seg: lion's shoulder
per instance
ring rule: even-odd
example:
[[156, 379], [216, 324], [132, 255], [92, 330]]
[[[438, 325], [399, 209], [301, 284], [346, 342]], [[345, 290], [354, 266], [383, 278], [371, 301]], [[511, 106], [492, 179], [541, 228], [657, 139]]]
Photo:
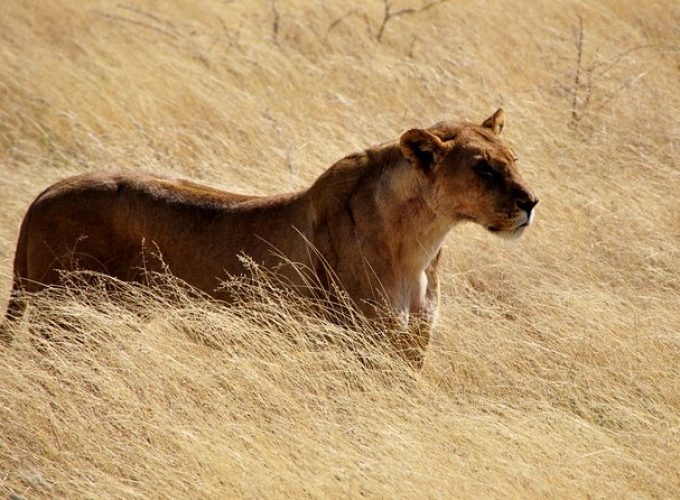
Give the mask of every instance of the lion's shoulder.
[[308, 191], [317, 207], [332, 208], [346, 205], [355, 192], [363, 188], [369, 188], [379, 182], [380, 176], [384, 169], [390, 167], [400, 156], [396, 142], [391, 142], [345, 156], [330, 167], [316, 180]]

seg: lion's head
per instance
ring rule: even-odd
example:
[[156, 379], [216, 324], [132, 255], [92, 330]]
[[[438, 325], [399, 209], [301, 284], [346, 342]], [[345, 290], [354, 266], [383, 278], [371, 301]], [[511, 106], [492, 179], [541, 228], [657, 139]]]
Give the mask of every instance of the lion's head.
[[518, 237], [533, 220], [533, 210], [538, 200], [521, 176], [516, 164], [517, 160], [512, 150], [500, 137], [504, 124], [504, 112], [500, 109], [481, 124], [442, 122], [427, 130], [413, 129], [402, 134], [399, 143], [403, 156], [420, 172], [424, 187], [428, 191], [431, 209], [438, 215], [452, 221], [471, 220], [502, 236]]

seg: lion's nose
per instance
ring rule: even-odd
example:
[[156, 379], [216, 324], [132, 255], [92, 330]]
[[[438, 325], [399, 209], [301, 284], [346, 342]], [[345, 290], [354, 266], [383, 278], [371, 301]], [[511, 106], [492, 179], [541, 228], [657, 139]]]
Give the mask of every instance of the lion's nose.
[[523, 210], [528, 214], [530, 214], [532, 210], [539, 201], [536, 197], [531, 197], [526, 199], [516, 200], [517, 207]]

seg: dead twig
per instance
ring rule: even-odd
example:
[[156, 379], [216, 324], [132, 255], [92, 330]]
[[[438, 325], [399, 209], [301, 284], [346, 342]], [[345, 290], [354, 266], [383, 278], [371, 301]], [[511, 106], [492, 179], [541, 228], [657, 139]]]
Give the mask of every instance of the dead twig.
[[376, 40], [381, 41], [383, 35], [388, 22], [392, 19], [406, 15], [419, 13], [423, 12], [448, 1], [449, 0], [436, 0], [424, 5], [419, 8], [406, 8], [394, 11], [393, 11], [389, 0], [383, 0], [383, 19], [376, 35]]
[[584, 61], [585, 57], [584, 44], [585, 35], [582, 16], [578, 15], [578, 26], [574, 28], [574, 43], [576, 50], [576, 57], [573, 83], [571, 87], [570, 98], [570, 128], [575, 129], [592, 103], [596, 106], [592, 109], [597, 111], [602, 109], [622, 92], [628, 89], [644, 76], [644, 72], [630, 78], [615, 90], [609, 92], [603, 91], [605, 95], [593, 96], [593, 77], [600, 78], [604, 76], [617, 65], [627, 56], [643, 49], [658, 48], [658, 46], [651, 44], [642, 45], [624, 49], [605, 62], [597, 61], [586, 67]]
[[[579, 24], [575, 31], [575, 43], [577, 52], [576, 57], [576, 66], [574, 84], [572, 88], [571, 111], [571, 119], [570, 126], [575, 129], [580, 118], [580, 115], [578, 110], [579, 98], [579, 90], [581, 87], [581, 74], [582, 70], [583, 48], [584, 33], [583, 28], [583, 18], [578, 14], [578, 20]], [[587, 98], [590, 99], [590, 84], [588, 84]]]
[[142, 21], [131, 19], [121, 16], [95, 10], [94, 13], [101, 16], [110, 21], [117, 22], [126, 23], [138, 26], [164, 35], [175, 40], [179, 40], [180, 39], [179, 35], [168, 30]]
[[[226, 23], [222, 17], [216, 14], [216, 17], [222, 26], [223, 34], [227, 41], [227, 47], [230, 49], [235, 48], [239, 49], [239, 44], [241, 33], [242, 25], [239, 25], [237, 29], [233, 32], [229, 29]], [[206, 51], [206, 53], [210, 53], [215, 46], [222, 40], [222, 35], [218, 35], [214, 38], [213, 42]]]
[[364, 20], [366, 24], [366, 28], [370, 36], [371, 35], [370, 22], [367, 15], [359, 13], [357, 9], [351, 9], [341, 16], [335, 19], [329, 26], [326, 31], [325, 40], [327, 40], [330, 33], [346, 19], [350, 17], [357, 16]]
[[277, 0], [269, 0], [270, 6], [272, 13], [272, 40], [275, 45], [279, 45], [278, 38], [279, 31], [280, 27], [280, 15], [276, 1]]
[[164, 25], [172, 31], [176, 33], [178, 32], [174, 24], [151, 13], [143, 10], [137, 7], [130, 5], [119, 4], [116, 6], [120, 9], [129, 11], [137, 14], [142, 17], [145, 17], [153, 21], [158, 24]]
[[348, 17], [358, 14], [356, 9], [352, 9], [336, 19], [330, 24], [327, 30], [326, 36], [334, 29], [344, 20]]
[[415, 45], [418, 40], [418, 36], [416, 35], [414, 35], [409, 46], [408, 57], [412, 59], [414, 56], [414, 51]]
[[654, 44], [647, 44], [626, 49], [620, 52], [610, 59], [607, 63], [603, 63], [593, 64], [588, 70], [599, 75], [604, 75], [615, 66], [624, 58], [629, 55], [640, 50], [647, 49], [656, 48], [660, 48]]
[[630, 78], [618, 87], [616, 91], [611, 92], [600, 101], [594, 108], [594, 110], [598, 111], [603, 109], [618, 96], [618, 95], [627, 90], [631, 87], [639, 80], [643, 78], [646, 74], [646, 72], [643, 72]]

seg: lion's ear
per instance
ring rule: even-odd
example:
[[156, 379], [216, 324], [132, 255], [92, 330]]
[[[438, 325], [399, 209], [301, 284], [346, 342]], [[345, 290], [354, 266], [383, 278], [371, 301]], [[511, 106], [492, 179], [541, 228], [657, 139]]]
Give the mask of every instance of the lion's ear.
[[505, 118], [505, 114], [502, 108], [499, 108], [495, 113], [488, 118], [482, 123], [482, 127], [491, 129], [496, 135], [500, 135], [504, 127]]
[[431, 133], [421, 129], [412, 129], [403, 133], [399, 140], [399, 145], [402, 153], [407, 160], [416, 167], [427, 171], [431, 169], [440, 159], [444, 152], [445, 146], [438, 137]]

